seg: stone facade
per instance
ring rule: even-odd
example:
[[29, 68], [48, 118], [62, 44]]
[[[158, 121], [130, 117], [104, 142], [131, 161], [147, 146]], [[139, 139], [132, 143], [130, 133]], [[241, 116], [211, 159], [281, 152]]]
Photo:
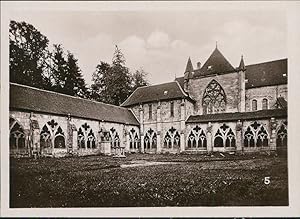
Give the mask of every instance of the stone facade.
[[[119, 122], [111, 122], [110, 108], [107, 109], [109, 119], [98, 119], [86, 117], [71, 116], [67, 114], [61, 115], [23, 110], [10, 109], [10, 126], [11, 155], [30, 154], [56, 156], [102, 154], [116, 154], [118, 150], [134, 153], [192, 153], [233, 152], [239, 153], [261, 151], [274, 151], [287, 148], [287, 110], [284, 105], [287, 105], [287, 82], [286, 84], [287, 69], [275, 69], [276, 61], [272, 61], [272, 66], [266, 63], [251, 66], [253, 77], [248, 73], [242, 57], [239, 68], [233, 68], [221, 53], [216, 49], [202, 68], [194, 70], [190, 58], [181, 82], [172, 82], [159, 85], [138, 88], [123, 104], [123, 107], [107, 106], [119, 113]], [[131, 116], [130, 123], [124, 121], [122, 116], [128, 108]], [[279, 97], [284, 104], [278, 109], [278, 101]], [[265, 78], [257, 79], [261, 70]], [[271, 80], [276, 72], [276, 84]], [[251, 86], [246, 86], [250, 77]], [[95, 110], [91, 107], [91, 113], [95, 115]], [[272, 71], [266, 72], [272, 67]], [[104, 109], [99, 106], [99, 110]]]
[[[119, 146], [124, 147], [125, 152], [138, 151], [140, 135], [138, 126], [101, 121], [91, 120], [80, 118], [76, 118], [68, 116], [60, 116], [48, 114], [10, 110], [10, 121], [14, 121], [10, 126], [14, 126], [15, 123], [19, 123], [25, 135], [25, 146], [26, 150], [11, 149], [11, 154], [17, 156], [30, 155], [52, 156], [59, 157], [69, 155], [74, 155], [113, 154], [113, 146], [115, 142]], [[44, 148], [41, 144], [41, 138], [43, 137], [43, 133], [49, 133], [50, 142], [49, 147]], [[63, 136], [64, 142], [61, 146], [57, 146], [54, 139], [59, 135], [58, 131], [61, 127], [61, 136]], [[109, 133], [109, 139], [105, 140], [103, 135], [105, 132]], [[35, 121], [36, 126], [34, 130], [31, 125], [32, 121]], [[105, 146], [106, 140], [109, 145], [109, 149], [105, 150]], [[34, 143], [30, 145], [30, 141], [34, 141]]]

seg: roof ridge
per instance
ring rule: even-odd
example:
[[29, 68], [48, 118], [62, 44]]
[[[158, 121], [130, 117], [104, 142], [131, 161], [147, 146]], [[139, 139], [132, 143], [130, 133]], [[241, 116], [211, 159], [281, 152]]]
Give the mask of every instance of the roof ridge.
[[286, 60], [288, 60], [288, 58], [282, 58], [280, 59], [274, 60], [261, 62], [252, 64], [246, 65], [246, 67], [249, 66], [261, 64], [264, 64], [274, 62]]
[[176, 83], [180, 90], [184, 95], [184, 96], [189, 97], [189, 95], [187, 95], [187, 93], [183, 90], [178, 81], [173, 81], [175, 82], [176, 82]]
[[24, 87], [40, 91], [50, 93], [59, 95], [68, 97], [78, 99], [89, 102], [93, 102], [94, 103], [107, 105], [113, 107], [115, 107], [123, 109], [128, 110], [128, 109], [124, 107], [118, 106], [111, 104], [106, 103], [93, 100], [83, 98], [69, 95], [60, 93], [53, 91], [46, 90], [39, 88], [33, 87], [26, 85], [10, 82], [9, 82], [10, 84], [22, 87]]

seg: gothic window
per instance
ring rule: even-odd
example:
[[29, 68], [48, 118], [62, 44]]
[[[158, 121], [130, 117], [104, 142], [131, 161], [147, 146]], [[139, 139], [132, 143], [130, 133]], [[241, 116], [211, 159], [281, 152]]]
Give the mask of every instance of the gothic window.
[[152, 118], [152, 104], [149, 104], [149, 120], [153, 119]]
[[169, 148], [176, 148], [180, 147], [180, 136], [177, 130], [173, 127], [171, 127], [167, 132], [164, 138], [164, 147]]
[[40, 134], [40, 145], [41, 149], [49, 149], [49, 151], [52, 147], [51, 134], [47, 126], [48, 125], [44, 125]]
[[150, 128], [146, 133], [144, 139], [144, 147], [146, 150], [149, 149], [153, 149], [157, 147], [157, 138], [156, 134], [153, 129]]
[[58, 127], [54, 137], [54, 148], [65, 148], [65, 139], [64, 134], [61, 128], [62, 127]]
[[85, 149], [85, 137], [81, 127], [80, 127], [78, 131], [78, 136], [77, 141], [78, 139], [78, 147], [82, 149]]
[[207, 141], [206, 136], [203, 129], [201, 129], [197, 124], [191, 131], [188, 137], [188, 142], [187, 144], [188, 148], [206, 148], [207, 146]]
[[253, 99], [255, 100], [252, 100], [252, 111], [256, 111], [257, 109], [257, 100]]
[[247, 127], [247, 128], [244, 134], [244, 146], [247, 147], [260, 147], [264, 146], [264, 147], [268, 146], [268, 140], [269, 136], [265, 127], [261, 124], [255, 121], [254, 123]]
[[92, 130], [91, 128], [87, 138], [87, 148], [92, 148], [92, 149], [96, 148], [96, 139]]
[[214, 113], [225, 112], [226, 106], [226, 96], [224, 91], [220, 84], [215, 80], [212, 80], [205, 89], [202, 101], [203, 111], [204, 114], [210, 114]]
[[264, 110], [268, 109], [268, 99], [264, 98], [262, 101], [262, 109]]
[[236, 142], [235, 135], [231, 128], [228, 125], [224, 124], [217, 130], [217, 131], [214, 137], [214, 147], [234, 147], [236, 146]]
[[282, 123], [280, 126], [280, 127], [277, 132], [276, 146], [277, 145], [279, 147], [286, 147], [287, 145], [287, 127], [286, 123]]
[[171, 117], [174, 117], [174, 102], [171, 102], [170, 105], [170, 113]]
[[19, 123], [12, 118], [10, 118], [10, 148], [13, 149], [18, 149], [25, 148], [25, 134], [23, 129]]
[[138, 149], [139, 139], [138, 135], [135, 129], [133, 128], [132, 128], [129, 133], [129, 139], [130, 149]]
[[113, 126], [110, 130], [111, 138], [111, 146], [114, 147], [120, 147], [120, 139], [119, 135], [114, 127]]

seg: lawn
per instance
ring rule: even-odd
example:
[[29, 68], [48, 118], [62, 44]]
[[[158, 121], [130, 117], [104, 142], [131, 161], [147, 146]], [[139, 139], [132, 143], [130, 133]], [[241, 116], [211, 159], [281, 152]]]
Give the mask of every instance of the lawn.
[[[288, 191], [287, 160], [273, 155], [244, 155], [239, 156], [226, 154], [225, 157], [215, 154], [215, 156], [196, 155], [163, 155], [133, 154], [123, 158], [115, 158], [104, 156], [73, 157], [63, 158], [18, 159], [10, 158], [10, 207], [96, 207], [121, 206], [125, 207], [136, 206], [145, 206], [149, 207], [156, 206], [269, 206], [288, 205]], [[265, 185], [264, 181], [265, 177], [270, 177], [270, 183]], [[137, 162], [142, 165], [130, 165]], [[150, 163], [152, 162], [169, 162], [167, 163]], [[147, 166], [146, 164], [157, 164]]]

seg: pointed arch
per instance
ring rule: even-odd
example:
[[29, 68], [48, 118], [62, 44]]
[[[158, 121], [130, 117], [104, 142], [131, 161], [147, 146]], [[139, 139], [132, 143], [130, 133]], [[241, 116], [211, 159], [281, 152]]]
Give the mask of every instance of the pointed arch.
[[10, 125], [10, 149], [15, 149], [17, 150], [22, 149], [26, 149], [25, 138], [25, 134], [23, 126], [16, 120], [15, 119], [10, 117], [9, 121]]
[[217, 130], [217, 131], [214, 137], [214, 147], [236, 147], [236, 140], [235, 135], [233, 131], [228, 125], [224, 124]]
[[245, 132], [244, 133], [244, 146], [247, 147], [267, 147], [269, 143], [269, 135], [264, 125], [256, 121], [255, 121], [247, 127]]
[[279, 147], [287, 147], [287, 124], [286, 122], [282, 122], [279, 126], [279, 127], [277, 131], [276, 146]]
[[61, 127], [59, 126], [57, 129], [57, 130], [54, 137], [54, 148], [65, 148], [65, 138], [64, 133]]
[[51, 133], [49, 127], [45, 124], [42, 129], [40, 133], [40, 147], [42, 151], [42, 153], [51, 153], [52, 147], [52, 138]]
[[226, 95], [224, 90], [220, 84], [214, 79], [207, 85], [207, 86], [204, 92], [202, 100], [203, 114], [209, 114], [216, 113], [225, 112], [226, 108]]
[[138, 149], [139, 145], [139, 137], [137, 132], [133, 127], [129, 132], [129, 148], [132, 149]]
[[157, 135], [155, 131], [154, 130], [150, 128], [146, 133], [144, 139], [144, 148], [145, 150], [149, 150], [157, 148]]
[[110, 130], [111, 142], [111, 146], [114, 147], [120, 147], [120, 138], [118, 133], [114, 127], [113, 126]]
[[196, 125], [190, 132], [188, 136], [187, 143], [188, 148], [206, 148], [207, 146], [207, 142], [206, 135], [203, 129]]
[[180, 135], [178, 131], [173, 127], [171, 127], [167, 132], [165, 135], [164, 140], [164, 147], [166, 148], [170, 148], [172, 149], [180, 147]]

